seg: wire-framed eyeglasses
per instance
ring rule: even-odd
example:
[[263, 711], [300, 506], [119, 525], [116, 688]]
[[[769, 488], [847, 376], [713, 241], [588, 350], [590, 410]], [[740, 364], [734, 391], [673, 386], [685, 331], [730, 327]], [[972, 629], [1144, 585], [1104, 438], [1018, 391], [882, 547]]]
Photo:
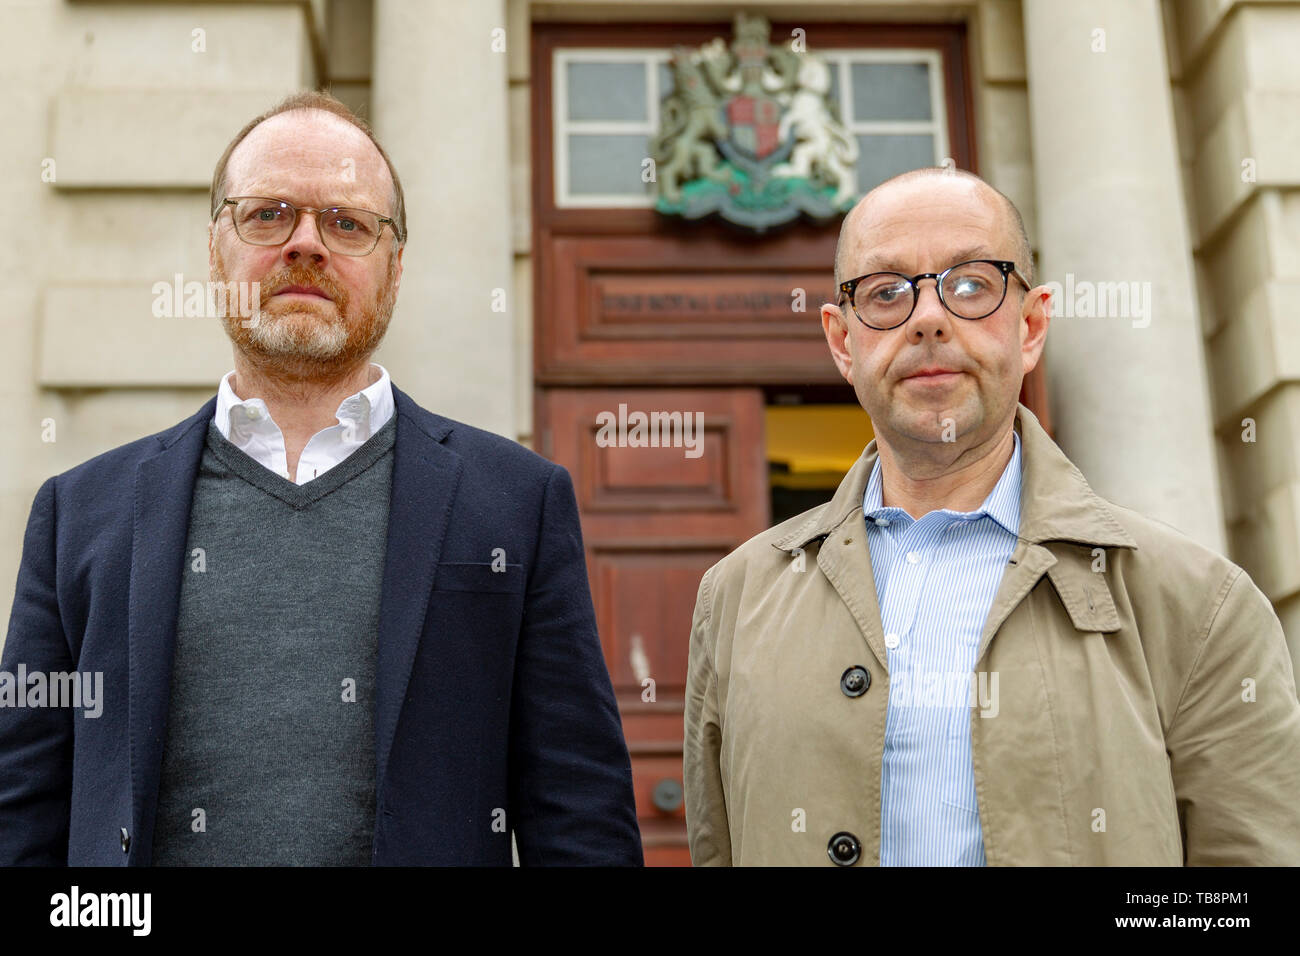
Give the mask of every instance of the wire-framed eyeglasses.
[[394, 220], [371, 211], [351, 207], [333, 206], [324, 208], [298, 207], [279, 199], [264, 197], [227, 197], [218, 205], [213, 216], [214, 223], [226, 207], [231, 208], [233, 224], [238, 238], [249, 244], [268, 246], [279, 245], [288, 240], [296, 228], [300, 213], [315, 213], [321, 240], [327, 248], [336, 253], [351, 256], [366, 256], [377, 247], [384, 225], [388, 226], [400, 242], [401, 238]]

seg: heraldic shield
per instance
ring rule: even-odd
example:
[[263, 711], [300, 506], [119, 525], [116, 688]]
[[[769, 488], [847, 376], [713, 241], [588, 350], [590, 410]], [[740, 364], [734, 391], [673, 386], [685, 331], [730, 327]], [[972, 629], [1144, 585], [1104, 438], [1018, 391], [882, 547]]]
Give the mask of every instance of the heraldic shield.
[[768, 20], [739, 13], [731, 47], [718, 37], [696, 50], [679, 46], [671, 58], [673, 89], [662, 101], [660, 130], [652, 145], [658, 194], [655, 209], [664, 214], [696, 219], [715, 213], [729, 221], [761, 232], [804, 215], [821, 221], [848, 210], [857, 199], [857, 142], [842, 124], [831, 96], [831, 68], [816, 54], [771, 45]]

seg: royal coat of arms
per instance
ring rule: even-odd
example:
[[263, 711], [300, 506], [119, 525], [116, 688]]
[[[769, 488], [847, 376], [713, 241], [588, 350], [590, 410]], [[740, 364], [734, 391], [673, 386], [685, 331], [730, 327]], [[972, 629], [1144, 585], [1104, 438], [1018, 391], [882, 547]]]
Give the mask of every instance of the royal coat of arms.
[[831, 93], [831, 71], [825, 60], [811, 53], [769, 44], [770, 28], [767, 19], [739, 14], [735, 22], [735, 37], [729, 49], [720, 37], [696, 50], [678, 46], [670, 62], [675, 86], [662, 102], [660, 131], [652, 145], [658, 192], [656, 210], [693, 219], [716, 213], [730, 221], [760, 231], [793, 220], [802, 213], [821, 220], [849, 210], [857, 198], [857, 142], [840, 121]]

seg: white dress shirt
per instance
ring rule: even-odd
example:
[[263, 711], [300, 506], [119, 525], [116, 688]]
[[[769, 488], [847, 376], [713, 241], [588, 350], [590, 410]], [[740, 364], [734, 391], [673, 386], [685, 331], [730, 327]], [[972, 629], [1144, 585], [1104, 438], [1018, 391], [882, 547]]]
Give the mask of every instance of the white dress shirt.
[[[299, 459], [294, 482], [299, 485], [308, 483], [343, 461], [389, 421], [396, 410], [389, 374], [382, 366], [372, 363], [381, 373], [378, 381], [343, 400], [336, 413], [339, 424], [319, 431], [307, 443]], [[284, 434], [272, 418], [265, 402], [261, 398], [240, 399], [234, 392], [230, 382], [235, 373], [233, 369], [220, 382], [214, 421], [224, 437], [266, 468], [285, 478], [289, 479]]]

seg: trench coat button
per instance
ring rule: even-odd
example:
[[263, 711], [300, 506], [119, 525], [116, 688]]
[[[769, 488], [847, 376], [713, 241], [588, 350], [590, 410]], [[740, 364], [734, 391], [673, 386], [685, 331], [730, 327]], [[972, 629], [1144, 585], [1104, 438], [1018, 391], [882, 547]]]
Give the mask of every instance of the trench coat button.
[[852, 666], [843, 673], [840, 683], [842, 691], [847, 697], [854, 698], [864, 695], [870, 685], [870, 673], [862, 666]]
[[861, 844], [857, 837], [848, 832], [842, 831], [832, 836], [828, 844], [828, 855], [835, 864], [842, 866], [851, 866], [859, 860], [861, 855]]
[[131, 845], [131, 836], [126, 828], [121, 828], [120, 833], [120, 838], [121, 848], [124, 853], [128, 853]]

